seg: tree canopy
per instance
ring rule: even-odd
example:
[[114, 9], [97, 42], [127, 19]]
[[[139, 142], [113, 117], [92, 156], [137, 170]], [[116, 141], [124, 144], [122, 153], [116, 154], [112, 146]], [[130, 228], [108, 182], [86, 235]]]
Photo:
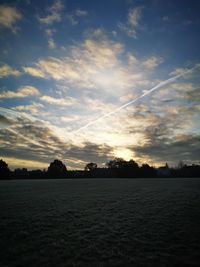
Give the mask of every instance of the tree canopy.
[[65, 165], [66, 164], [61, 163], [63, 162], [57, 159], [56, 159], [52, 162], [51, 162], [48, 168], [47, 172], [50, 177], [51, 175], [53, 179], [54, 174], [56, 177], [54, 178], [59, 177], [66, 175], [67, 171], [67, 169]]
[[3, 179], [8, 179], [10, 176], [10, 171], [8, 167], [8, 164], [4, 161], [1, 159], [0, 162], [0, 178]]

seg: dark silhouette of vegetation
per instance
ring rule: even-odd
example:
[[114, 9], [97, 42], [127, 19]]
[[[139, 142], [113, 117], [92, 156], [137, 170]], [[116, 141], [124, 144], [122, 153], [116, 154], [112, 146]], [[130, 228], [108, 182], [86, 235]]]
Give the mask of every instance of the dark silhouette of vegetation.
[[157, 176], [157, 172], [155, 168], [150, 166], [147, 164], [142, 164], [141, 168], [140, 169], [140, 173], [141, 177], [143, 177], [152, 178]]
[[48, 166], [47, 175], [50, 178], [54, 178], [56, 177], [61, 178], [65, 178], [67, 175], [67, 170], [66, 166], [62, 163], [62, 161], [56, 159], [52, 163], [51, 161], [49, 168]]
[[8, 167], [8, 164], [4, 161], [1, 159], [0, 162], [0, 179], [9, 179], [10, 177], [10, 171]]
[[86, 163], [85, 170], [86, 171], [92, 171], [96, 169], [97, 168], [97, 164], [92, 162], [87, 164]]
[[8, 164], [4, 161], [0, 159], [0, 179], [44, 179], [48, 178], [52, 179], [65, 178], [162, 178], [167, 177], [171, 178], [176, 177], [200, 177], [200, 165], [187, 165], [182, 162], [178, 164], [178, 168], [170, 168], [167, 163], [163, 166], [158, 168], [153, 167], [145, 163], [140, 166], [139, 167], [138, 163], [131, 159], [132, 160], [127, 161], [121, 158], [116, 158], [111, 160], [106, 163], [106, 167], [102, 168], [97, 167], [97, 164], [93, 162], [86, 164], [84, 170], [67, 170], [66, 166], [61, 161], [57, 159], [50, 163], [47, 171], [43, 170], [33, 170], [29, 171], [25, 168], [18, 168], [11, 172], [8, 167]]
[[124, 159], [120, 158], [115, 158], [115, 159], [108, 162], [107, 164], [108, 168], [113, 169], [117, 169], [117, 174], [118, 172], [119, 177], [130, 178], [133, 176], [135, 177], [139, 176], [139, 165], [133, 160], [125, 161]]
[[17, 179], [43, 179], [47, 178], [47, 173], [45, 171], [39, 170], [33, 170], [29, 171], [25, 168], [20, 169], [20, 168], [16, 169], [12, 172], [12, 178]]

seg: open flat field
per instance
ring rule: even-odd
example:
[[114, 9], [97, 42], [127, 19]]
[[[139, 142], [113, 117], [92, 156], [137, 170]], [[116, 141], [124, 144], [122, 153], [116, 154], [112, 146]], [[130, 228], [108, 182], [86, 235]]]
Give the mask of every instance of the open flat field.
[[0, 181], [0, 266], [29, 266], [125, 266], [200, 266], [200, 179], [81, 179], [75, 180], [34, 180]]

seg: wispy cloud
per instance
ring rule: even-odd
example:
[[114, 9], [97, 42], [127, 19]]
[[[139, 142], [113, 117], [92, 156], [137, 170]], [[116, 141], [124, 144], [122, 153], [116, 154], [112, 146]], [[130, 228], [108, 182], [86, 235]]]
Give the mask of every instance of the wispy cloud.
[[78, 9], [70, 13], [66, 14], [66, 15], [67, 20], [72, 24], [70, 25], [74, 26], [78, 24], [79, 24], [80, 20], [85, 17], [88, 16], [88, 12], [86, 10], [80, 9]]
[[64, 6], [61, 0], [55, 0], [52, 5], [53, 6], [48, 7], [47, 11], [47, 15], [42, 17], [38, 16], [38, 19], [40, 23], [47, 25], [51, 25], [55, 22], [59, 22], [61, 19], [61, 11], [63, 10]]
[[137, 38], [137, 30], [139, 25], [140, 17], [141, 19], [141, 14], [143, 7], [140, 6], [135, 8], [130, 9], [128, 13], [127, 21], [124, 25], [124, 23], [119, 23], [118, 25], [120, 29], [121, 30], [125, 32], [129, 37]]
[[56, 45], [53, 35], [56, 31], [53, 27], [54, 24], [60, 22], [62, 19], [62, 13], [65, 7], [62, 1], [60, 0], [54, 0], [53, 4], [47, 8], [46, 12], [46, 16], [37, 16], [39, 23], [45, 27], [45, 35], [47, 36], [48, 46], [49, 49], [53, 49], [56, 48]]
[[66, 17], [68, 21], [69, 21], [72, 26], [74, 26], [78, 24], [79, 22], [77, 17], [73, 14], [67, 14]]
[[12, 75], [12, 76], [16, 76], [16, 77], [21, 75], [21, 72], [19, 70], [11, 68], [9, 65], [5, 64], [1, 66], [0, 67], [0, 78], [6, 77]]
[[45, 102], [49, 104], [64, 106], [69, 106], [73, 105], [77, 103], [77, 100], [75, 98], [69, 97], [67, 99], [63, 98], [57, 98], [45, 95], [43, 96], [42, 97], [41, 95], [40, 100]]
[[156, 67], [162, 63], [163, 63], [163, 59], [161, 57], [157, 57], [153, 56], [149, 58], [142, 62], [142, 65], [146, 68], [150, 70], [154, 70]]
[[31, 112], [32, 115], [37, 115], [41, 114], [40, 111], [41, 113], [40, 109], [44, 107], [41, 103], [37, 103], [33, 102], [32, 104], [28, 105], [19, 105], [12, 108], [13, 110], [22, 111], [26, 111]]
[[67, 116], [61, 116], [61, 121], [64, 122], [69, 123], [74, 122], [78, 120], [81, 120], [81, 116], [75, 115], [71, 115]]
[[53, 38], [50, 38], [48, 41], [48, 46], [50, 49], [54, 49], [56, 46], [55, 42], [54, 42]]
[[185, 72], [187, 71], [188, 75], [192, 74], [195, 68], [196, 70], [200, 69], [200, 65], [198, 62], [194, 67], [190, 69], [189, 67], [187, 68], [180, 68], [182, 67], [178, 68], [175, 68], [170, 74], [171, 76], [176, 75], [181, 75]]
[[5, 4], [1, 4], [0, 7], [0, 26], [3, 27], [8, 28], [14, 32], [14, 34], [17, 30], [17, 28], [16, 23], [22, 18], [22, 14], [21, 13], [16, 7], [7, 5]]
[[88, 14], [89, 13], [85, 10], [81, 9], [77, 9], [75, 12], [76, 16], [81, 17], [87, 16]]
[[147, 78], [145, 76], [143, 68], [139, 60], [135, 60], [134, 64], [128, 66], [120, 57], [124, 54], [124, 48], [122, 44], [109, 39], [102, 30], [99, 29], [89, 34], [83, 42], [66, 48], [66, 56], [61, 58], [50, 57], [41, 59], [32, 67], [25, 67], [24, 70], [31, 75], [63, 82], [71, 87], [78, 89], [96, 90], [105, 91], [109, 94], [124, 94], [126, 90], [143, 85], [147, 82]]
[[42, 70], [39, 69], [34, 67], [23, 67], [24, 72], [32, 76], [36, 77], [45, 78], [45, 75]]
[[39, 90], [36, 88], [32, 86], [25, 86], [20, 88], [16, 91], [4, 91], [0, 93], [0, 99], [15, 98], [23, 98], [29, 96], [35, 96], [40, 94]]

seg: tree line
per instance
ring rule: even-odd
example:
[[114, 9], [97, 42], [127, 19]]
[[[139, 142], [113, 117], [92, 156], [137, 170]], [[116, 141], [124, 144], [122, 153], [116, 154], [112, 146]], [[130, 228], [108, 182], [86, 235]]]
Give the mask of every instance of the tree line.
[[10, 170], [8, 164], [4, 160], [0, 159], [0, 179], [41, 179], [76, 178], [151, 178], [174, 177], [200, 177], [200, 165], [195, 164], [187, 165], [181, 162], [179, 163], [178, 167], [174, 168], [170, 168], [166, 162], [166, 165], [158, 168], [156, 168], [145, 163], [140, 166], [138, 163], [131, 159], [132, 160], [127, 161], [121, 158], [116, 158], [106, 163], [106, 167], [103, 168], [99, 168], [96, 163], [92, 162], [88, 163], [83, 170], [67, 170], [66, 165], [60, 160], [56, 159], [52, 162], [50, 164], [47, 170], [33, 170], [29, 171], [25, 168], [18, 168], [13, 171]]

